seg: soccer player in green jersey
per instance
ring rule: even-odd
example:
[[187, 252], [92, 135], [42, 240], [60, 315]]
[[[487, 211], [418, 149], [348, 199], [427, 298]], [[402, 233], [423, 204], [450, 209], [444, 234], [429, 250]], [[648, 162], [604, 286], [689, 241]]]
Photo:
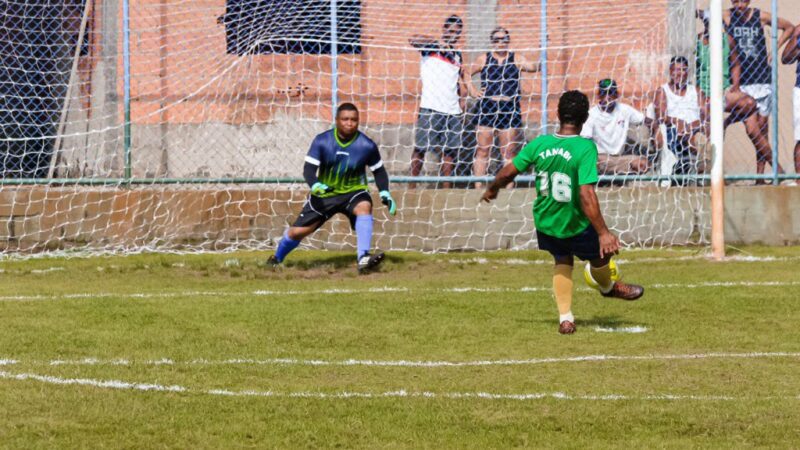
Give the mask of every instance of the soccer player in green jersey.
[[572, 276], [574, 257], [589, 261], [585, 274], [587, 283], [599, 290], [603, 296], [631, 300], [641, 298], [644, 290], [641, 286], [623, 283], [617, 279], [615, 267], [611, 258], [620, 248], [619, 240], [606, 226], [594, 188], [598, 180], [597, 165], [597, 148], [593, 142], [580, 136], [581, 128], [588, 118], [589, 104], [587, 96], [578, 91], [568, 91], [561, 96], [558, 106], [559, 130], [555, 135], [542, 135], [526, 145], [514, 159], [500, 171], [482, 196], [482, 201], [489, 202], [497, 197], [499, 190], [513, 181], [518, 174], [533, 166], [537, 177], [536, 185], [537, 196], [533, 206], [533, 212], [539, 247], [551, 253], [555, 261], [553, 289], [560, 316], [559, 332], [564, 335], [576, 332], [575, 320], [571, 310], [573, 285]]

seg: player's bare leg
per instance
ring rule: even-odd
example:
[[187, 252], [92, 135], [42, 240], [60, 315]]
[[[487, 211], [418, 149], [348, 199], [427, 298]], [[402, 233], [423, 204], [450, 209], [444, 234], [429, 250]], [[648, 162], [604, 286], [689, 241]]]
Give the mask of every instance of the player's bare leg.
[[368, 201], [360, 201], [353, 209], [353, 213], [356, 217], [355, 222], [355, 229], [357, 237], [357, 266], [359, 273], [364, 274], [369, 272], [377, 268], [384, 258], [384, 253], [377, 251], [374, 253], [370, 253], [372, 241], [373, 227], [372, 204]]
[[571, 310], [573, 287], [572, 273], [574, 264], [574, 259], [572, 255], [554, 257], [555, 261], [553, 276], [553, 291], [559, 314], [559, 333], [564, 334], [572, 334], [576, 332], [575, 320]]
[[[501, 155], [504, 161], [503, 162], [504, 165], [510, 163], [516, 155], [519, 147], [519, 143], [518, 138], [519, 130], [514, 128], [508, 128], [510, 129], [498, 130], [498, 144]], [[505, 187], [509, 189], [513, 187], [515, 183], [511, 182]]]
[[725, 94], [725, 102], [727, 106], [726, 110], [729, 114], [724, 121], [724, 129], [731, 125], [740, 121], [744, 121], [753, 115], [757, 110], [757, 103], [752, 97], [740, 91], [730, 91]]
[[610, 254], [605, 256], [606, 257], [590, 260], [588, 270], [584, 273], [587, 284], [596, 289], [605, 297], [611, 297], [629, 301], [637, 300], [644, 294], [644, 288], [639, 285], [625, 283], [620, 280], [617, 271], [616, 265], [612, 263]]
[[[442, 160], [441, 164], [440, 175], [444, 177], [451, 177], [453, 173], [454, 167], [454, 160], [453, 156], [449, 155], [445, 155], [443, 150], [442, 155]], [[442, 188], [447, 189], [452, 188], [452, 182], [448, 181], [445, 181], [441, 183]]]
[[795, 172], [796, 174], [800, 174], [800, 141], [797, 141], [794, 150], [794, 156]]
[[[419, 176], [423, 168], [424, 162], [425, 153], [419, 149], [415, 148], [412, 152], [411, 167], [411, 176], [415, 177]], [[416, 189], [417, 184], [414, 182], [408, 184], [408, 189]]]
[[[473, 162], [473, 176], [484, 176], [487, 174], [489, 162], [489, 157], [494, 139], [493, 128], [481, 126], [478, 126], [476, 137], [477, 145]], [[483, 182], [475, 182], [475, 188], [480, 190], [483, 186]]]
[[[766, 164], [773, 164], [772, 157], [772, 149], [769, 143], [768, 136], [768, 118], [755, 113], [745, 121], [745, 125], [748, 136], [753, 143], [756, 149], [756, 174], [764, 174], [765, 170]], [[778, 162], [777, 169], [779, 173], [784, 173], [783, 169]], [[758, 180], [755, 184], [766, 184], [766, 180]]]

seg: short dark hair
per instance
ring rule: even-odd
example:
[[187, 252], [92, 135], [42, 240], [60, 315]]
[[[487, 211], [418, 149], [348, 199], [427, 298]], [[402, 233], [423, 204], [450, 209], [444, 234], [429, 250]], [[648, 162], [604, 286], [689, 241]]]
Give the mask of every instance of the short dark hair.
[[358, 108], [352, 103], [347, 102], [339, 105], [336, 111], [336, 117], [338, 118], [341, 113], [347, 111], [354, 111], [358, 114]]
[[587, 96], [582, 92], [575, 90], [565, 92], [560, 98], [558, 105], [558, 117], [561, 124], [569, 123], [578, 126], [582, 126], [588, 119], [590, 104]]
[[689, 64], [688, 59], [684, 56], [673, 56], [670, 61], [670, 66], [672, 66], [676, 64], [680, 64], [684, 65], [689, 66]]
[[460, 16], [456, 15], [450, 15], [445, 21], [443, 26], [448, 27], [446, 26], [453, 25], [458, 25], [458, 26], [463, 28], [463, 21]]
[[497, 33], [501, 32], [504, 33], [505, 36], [510, 36], [510, 35], [509, 31], [505, 28], [501, 26], [498, 26], [494, 28], [490, 34], [490, 37], [492, 37]]

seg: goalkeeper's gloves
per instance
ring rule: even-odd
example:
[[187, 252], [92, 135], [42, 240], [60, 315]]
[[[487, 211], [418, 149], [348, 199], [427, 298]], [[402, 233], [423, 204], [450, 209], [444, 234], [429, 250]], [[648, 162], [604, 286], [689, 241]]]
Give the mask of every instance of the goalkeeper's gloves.
[[320, 182], [315, 182], [311, 187], [311, 193], [314, 195], [319, 196], [326, 193], [331, 191], [333, 189], [332, 188], [325, 184]]
[[379, 193], [382, 203], [388, 207], [390, 215], [394, 216], [396, 213], [397, 206], [389, 191], [384, 190]]

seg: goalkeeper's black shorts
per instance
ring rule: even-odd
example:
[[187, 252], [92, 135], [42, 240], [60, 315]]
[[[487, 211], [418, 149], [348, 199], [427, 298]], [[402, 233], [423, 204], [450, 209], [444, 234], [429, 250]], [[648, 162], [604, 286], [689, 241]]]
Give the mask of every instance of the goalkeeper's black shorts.
[[356, 206], [363, 201], [368, 201], [372, 205], [372, 199], [368, 192], [363, 190], [353, 192], [329, 197], [320, 198], [313, 195], [309, 195], [300, 214], [292, 225], [296, 227], [304, 227], [312, 225], [316, 223], [324, 223], [336, 214], [341, 213], [347, 216], [350, 222], [351, 228], [355, 228], [356, 215], [352, 212]]
[[550, 252], [555, 257], [562, 257], [572, 255], [582, 260], [591, 260], [600, 258], [600, 254], [599, 237], [593, 226], [589, 225], [584, 231], [575, 236], [568, 238], [559, 238], [548, 235], [537, 230], [537, 235], [538, 245], [540, 249]]

